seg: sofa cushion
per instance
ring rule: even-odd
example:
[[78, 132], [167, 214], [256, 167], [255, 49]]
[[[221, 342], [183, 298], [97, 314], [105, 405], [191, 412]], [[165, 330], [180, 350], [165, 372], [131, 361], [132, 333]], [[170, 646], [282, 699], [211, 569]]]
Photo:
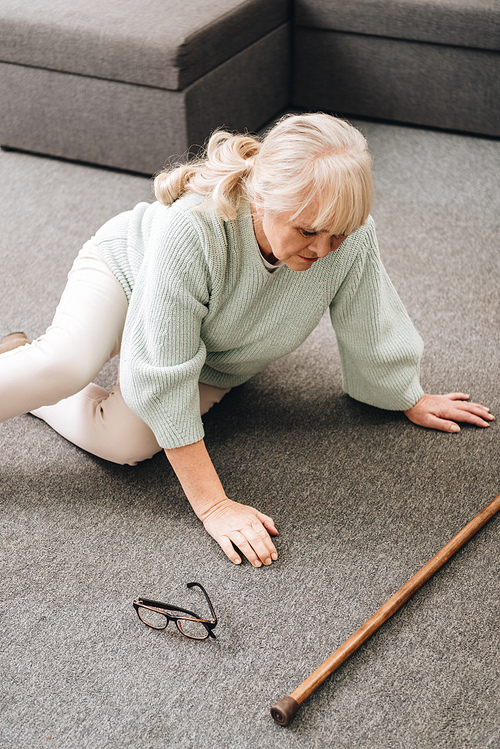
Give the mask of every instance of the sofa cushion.
[[498, 0], [347, 0], [295, 0], [295, 22], [297, 26], [426, 42], [491, 50], [500, 50], [500, 4]]
[[0, 7], [0, 61], [88, 76], [175, 90], [182, 89], [286, 21], [289, 16], [289, 0], [156, 0], [87, 0], [80, 2], [68, 0], [2, 0]]
[[381, 37], [296, 27], [294, 40], [296, 57], [292, 105], [299, 109], [321, 109], [345, 116], [363, 116], [500, 137], [500, 55], [493, 51]]
[[289, 93], [289, 57], [290, 41], [289, 24], [283, 24], [206, 74], [181, 91], [175, 91], [8, 63], [0, 63], [0, 143], [4, 146], [133, 171], [150, 175], [161, 169], [166, 160], [189, 151], [194, 154], [214, 128], [225, 127], [236, 131], [257, 130], [287, 106]]

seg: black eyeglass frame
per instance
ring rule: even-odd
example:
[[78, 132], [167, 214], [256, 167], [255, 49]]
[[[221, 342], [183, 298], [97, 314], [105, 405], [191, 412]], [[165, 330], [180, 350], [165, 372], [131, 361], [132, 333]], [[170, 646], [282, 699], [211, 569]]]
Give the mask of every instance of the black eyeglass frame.
[[[187, 588], [199, 587], [205, 596], [213, 618], [211, 619], [202, 618], [196, 613], [186, 609], [149, 599], [139, 598], [133, 601], [133, 605], [140, 620], [147, 626], [156, 630], [161, 630], [165, 629], [170, 621], [175, 622], [177, 628], [181, 634], [190, 639], [200, 640], [204, 640], [209, 637], [216, 639], [213, 630], [217, 624], [217, 617], [211, 601], [204, 587], [200, 583], [192, 582], [187, 584]], [[140, 607], [155, 612], [165, 617], [165, 624], [162, 626], [155, 626], [143, 620], [140, 614]], [[187, 621], [200, 623], [206, 630], [207, 634], [203, 637], [196, 637], [185, 632], [182, 628], [182, 621]], [[190, 616], [178, 616], [166, 612], [177, 612], [181, 614], [187, 614]]]

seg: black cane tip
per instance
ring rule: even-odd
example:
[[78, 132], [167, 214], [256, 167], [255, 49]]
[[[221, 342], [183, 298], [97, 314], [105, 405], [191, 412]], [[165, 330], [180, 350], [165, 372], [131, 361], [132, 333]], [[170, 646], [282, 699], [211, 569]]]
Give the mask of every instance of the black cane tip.
[[299, 705], [295, 699], [290, 696], [285, 696], [271, 707], [271, 715], [275, 722], [282, 726], [286, 726], [294, 716], [299, 709]]

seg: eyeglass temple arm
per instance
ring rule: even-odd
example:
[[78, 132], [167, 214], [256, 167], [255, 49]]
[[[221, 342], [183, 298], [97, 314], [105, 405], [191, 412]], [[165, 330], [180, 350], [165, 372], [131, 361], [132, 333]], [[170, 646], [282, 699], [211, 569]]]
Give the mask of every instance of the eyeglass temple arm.
[[187, 588], [191, 588], [195, 586], [199, 587], [205, 596], [211, 612], [213, 619], [213, 623], [216, 624], [217, 622], [217, 617], [214, 608], [210, 599], [204, 587], [199, 583], [195, 582], [187, 583]]
[[195, 618], [204, 621], [203, 617], [201, 617], [196, 613], [189, 610], [153, 600], [140, 598], [133, 602], [139, 606], [143, 605], [147, 607], [162, 609], [166, 611], [172, 611], [191, 615]]

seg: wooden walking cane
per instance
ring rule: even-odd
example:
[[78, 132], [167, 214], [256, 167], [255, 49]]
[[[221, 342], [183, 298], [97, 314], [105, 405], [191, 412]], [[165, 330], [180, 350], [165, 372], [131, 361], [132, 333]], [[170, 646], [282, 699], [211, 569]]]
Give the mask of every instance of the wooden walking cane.
[[500, 494], [491, 502], [430, 560], [373, 615], [297, 688], [289, 695], [284, 697], [271, 707], [271, 715], [278, 724], [286, 726], [293, 717], [303, 702], [335, 671], [376, 631], [438, 570], [492, 518], [500, 508]]

